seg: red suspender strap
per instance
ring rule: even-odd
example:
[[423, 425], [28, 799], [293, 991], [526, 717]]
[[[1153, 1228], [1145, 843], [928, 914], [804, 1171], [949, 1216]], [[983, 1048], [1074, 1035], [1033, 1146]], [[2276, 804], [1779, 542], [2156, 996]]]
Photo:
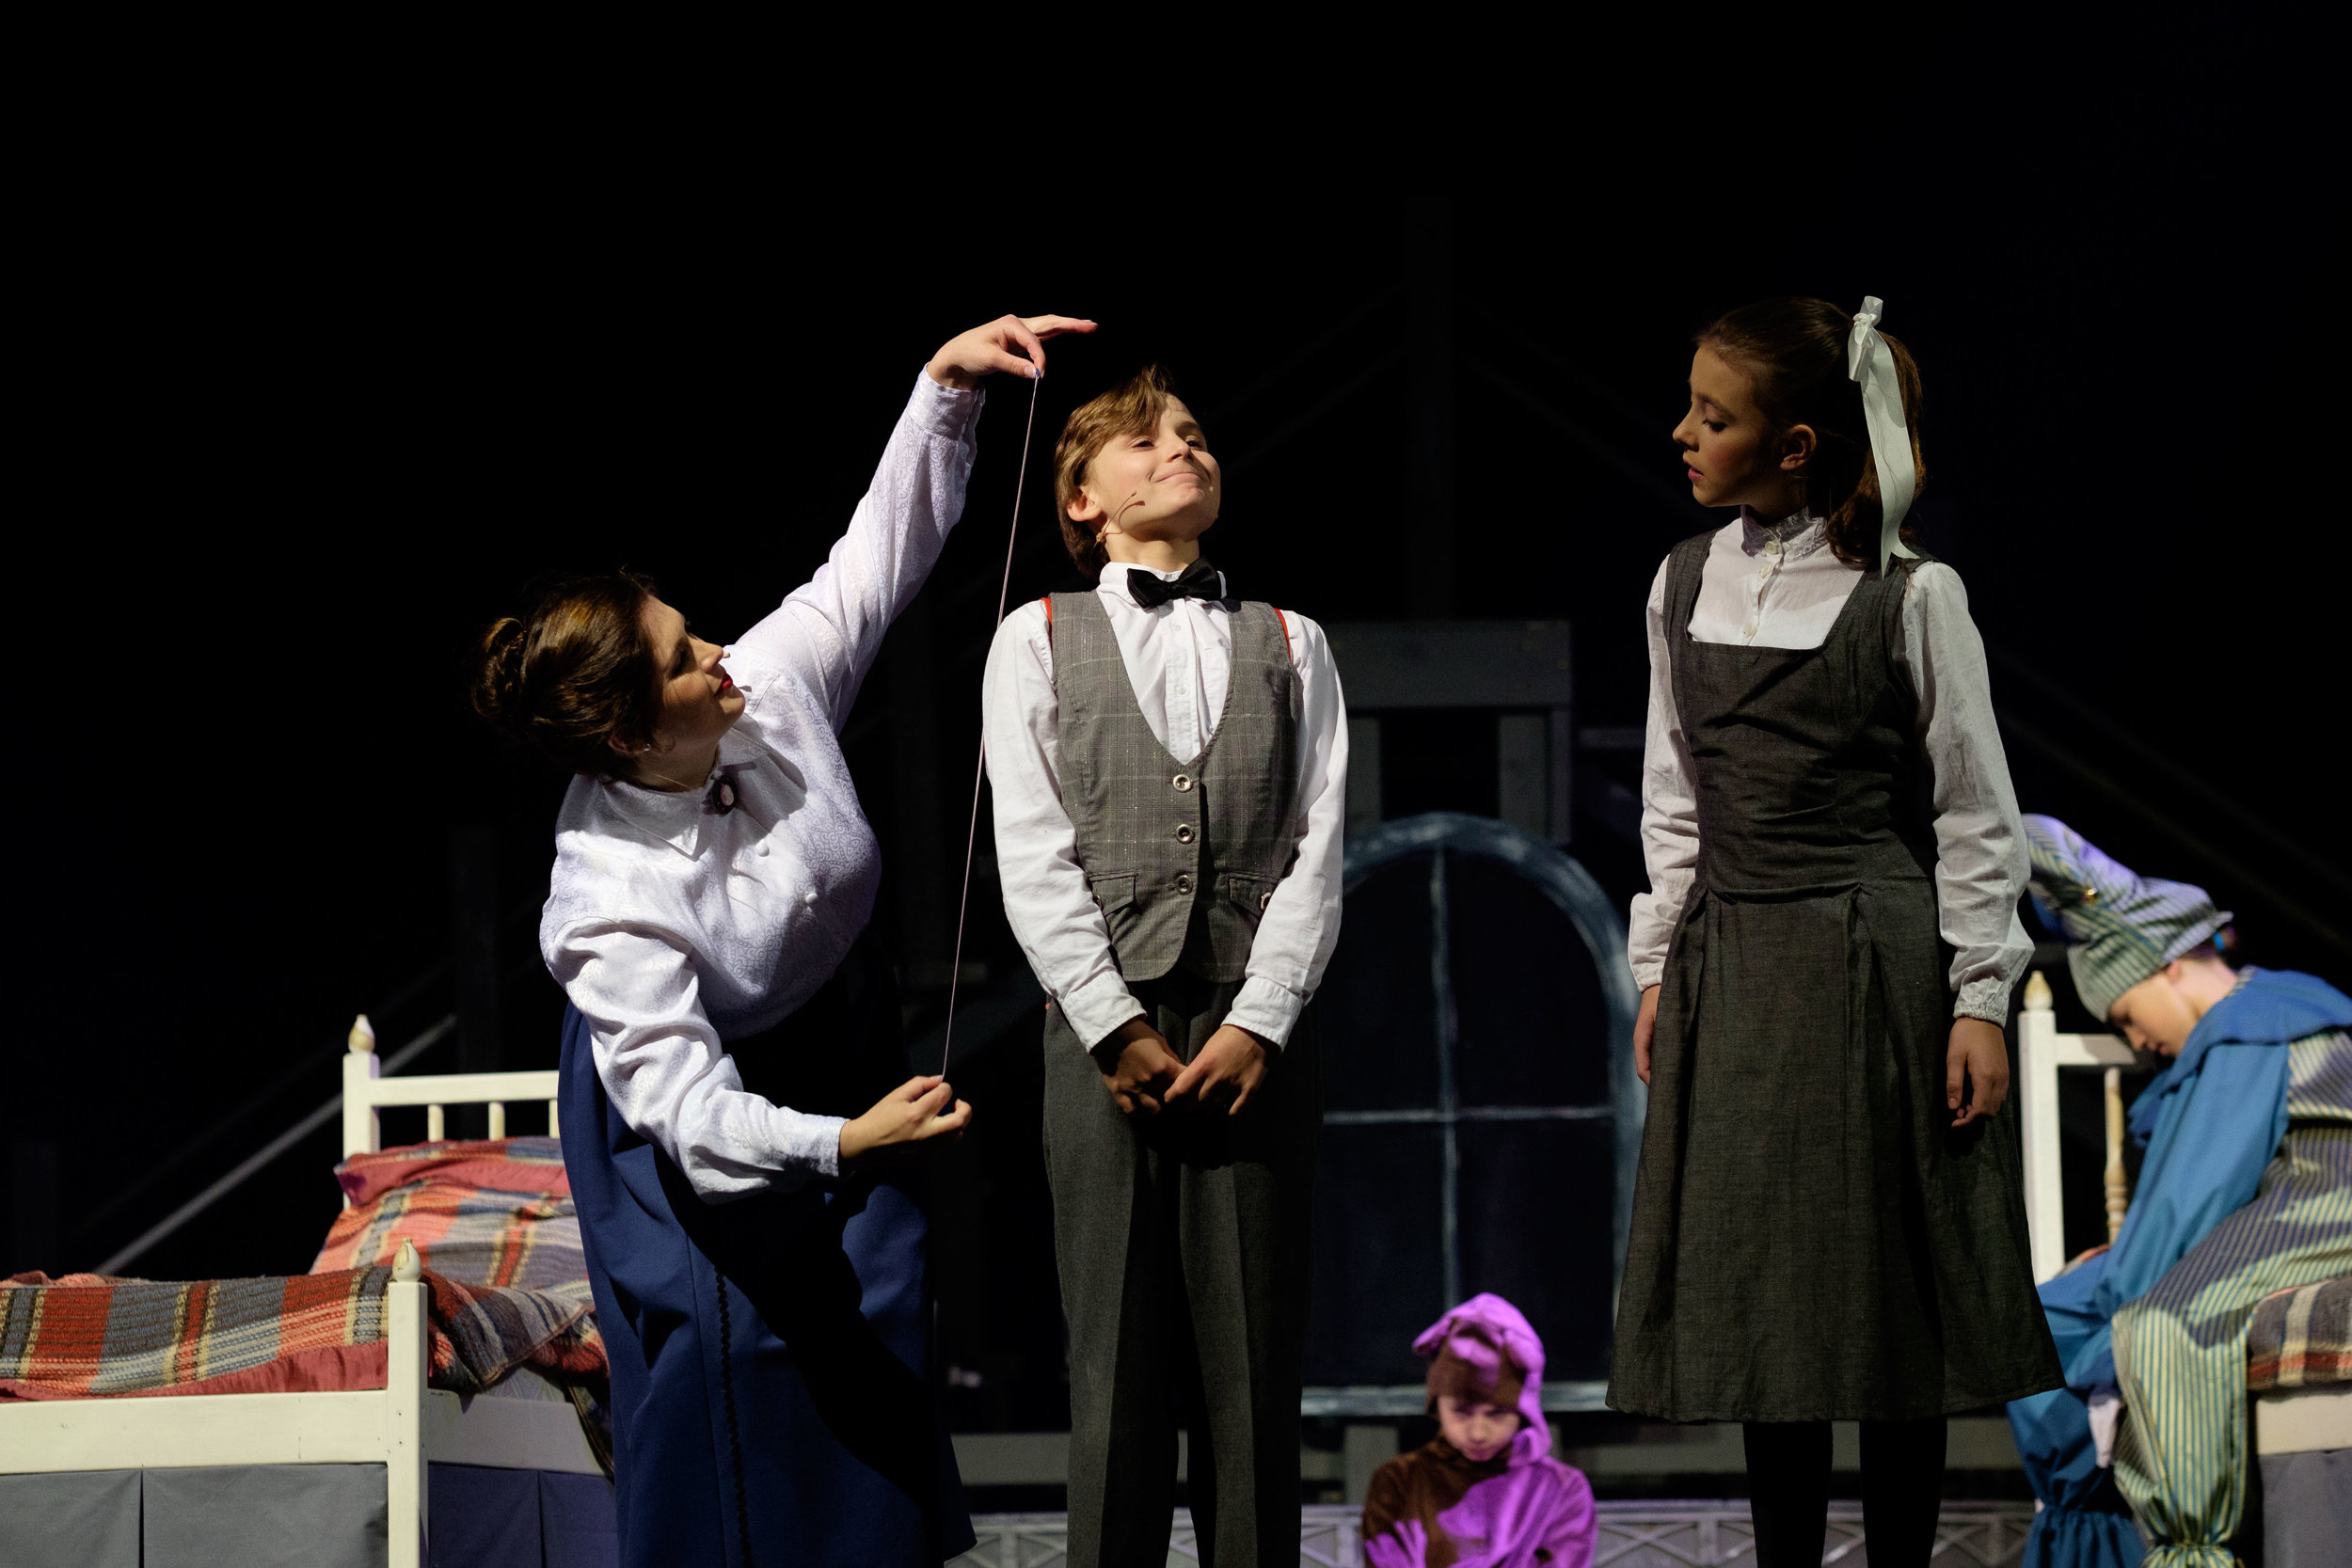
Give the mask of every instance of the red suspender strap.
[[1295, 653], [1291, 651], [1291, 637], [1286, 617], [1279, 607], [1269, 607], [1274, 609], [1284, 632], [1286, 652], [1290, 652], [1294, 664], [1295, 664]]
[[1053, 618], [1052, 597], [1050, 594], [1041, 597], [1040, 602], [1043, 605], [1045, 613], [1049, 641], [1051, 637]]

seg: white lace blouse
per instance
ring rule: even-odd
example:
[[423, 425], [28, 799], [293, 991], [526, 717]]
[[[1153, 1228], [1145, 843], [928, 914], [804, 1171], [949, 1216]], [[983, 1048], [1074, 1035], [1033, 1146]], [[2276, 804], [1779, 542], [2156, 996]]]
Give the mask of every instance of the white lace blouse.
[[870, 915], [880, 874], [878, 852], [836, 737], [890, 624], [920, 587], [962, 508], [983, 393], [947, 388], [921, 375], [848, 529], [817, 574], [731, 646], [725, 664], [745, 697], [745, 711], [721, 743], [716, 772], [732, 780], [737, 805], [721, 814], [702, 790], [668, 794], [612, 780], [574, 779], [558, 817], [556, 861], [539, 933], [544, 961], [591, 1028], [596, 1071], [624, 1121], [672, 1158], [703, 1199], [717, 1202], [837, 1175], [841, 1117], [804, 1114], [746, 1091], [721, 1042], [767, 1030], [799, 1007], [833, 974]]

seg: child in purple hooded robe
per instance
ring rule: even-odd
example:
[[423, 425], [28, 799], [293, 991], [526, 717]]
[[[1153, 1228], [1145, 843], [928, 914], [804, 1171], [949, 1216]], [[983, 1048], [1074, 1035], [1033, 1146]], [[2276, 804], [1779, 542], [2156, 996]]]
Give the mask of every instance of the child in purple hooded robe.
[[1438, 1438], [1381, 1466], [1370, 1485], [1362, 1528], [1366, 1562], [1377, 1568], [1590, 1568], [1597, 1522], [1591, 1488], [1583, 1474], [1549, 1456], [1549, 1433], [1539, 1404], [1544, 1348], [1521, 1312], [1499, 1296], [1484, 1292], [1452, 1309], [1415, 1340], [1414, 1351], [1429, 1359], [1429, 1409], [1441, 1424]]

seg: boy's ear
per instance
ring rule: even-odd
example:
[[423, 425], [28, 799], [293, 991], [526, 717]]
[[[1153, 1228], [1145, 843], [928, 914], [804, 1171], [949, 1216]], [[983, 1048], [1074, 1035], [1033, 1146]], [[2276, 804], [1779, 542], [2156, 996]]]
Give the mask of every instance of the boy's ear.
[[1083, 524], [1092, 524], [1104, 519], [1106, 514], [1104, 508], [1083, 485], [1066, 506], [1066, 514], [1072, 521]]

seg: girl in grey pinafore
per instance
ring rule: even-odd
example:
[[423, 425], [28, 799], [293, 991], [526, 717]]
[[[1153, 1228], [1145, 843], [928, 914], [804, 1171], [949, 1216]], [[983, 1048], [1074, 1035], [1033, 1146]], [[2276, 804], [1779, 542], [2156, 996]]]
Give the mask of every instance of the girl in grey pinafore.
[[1694, 767], [1700, 845], [1696, 881], [1668, 952], [1656, 1019], [1650, 1095], [1616, 1329], [1610, 1403], [1677, 1420], [1907, 1421], [1993, 1404], [2058, 1385], [2060, 1373], [2029, 1276], [2012, 1111], [1954, 1132], [1944, 1091], [1952, 1004], [1938, 921], [1934, 839], [1918, 801], [1917, 704], [1897, 663], [1906, 581], [1926, 556], [1864, 573], [1820, 648], [1789, 650], [1697, 642], [1688, 635], [1711, 534], [1678, 545], [1666, 570], [1665, 607], [1675, 699]]

